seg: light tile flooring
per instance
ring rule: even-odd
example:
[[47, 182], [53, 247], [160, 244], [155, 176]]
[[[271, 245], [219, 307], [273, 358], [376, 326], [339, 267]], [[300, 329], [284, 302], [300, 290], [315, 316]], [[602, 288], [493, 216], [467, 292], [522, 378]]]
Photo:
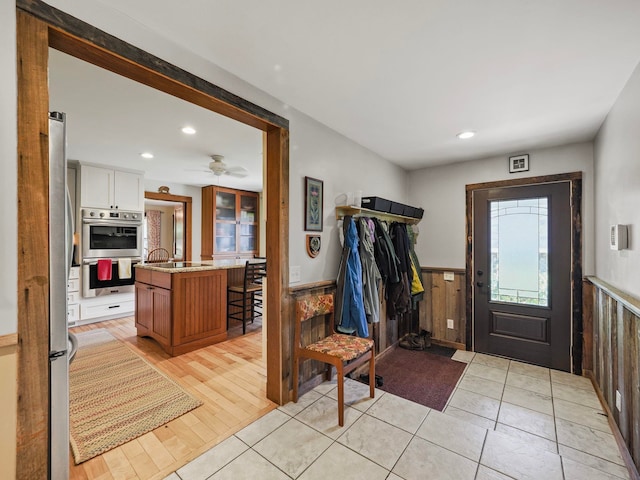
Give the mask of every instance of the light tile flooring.
[[326, 382], [301, 397], [297, 404], [291, 403], [272, 411], [169, 476], [169, 480], [226, 479], [389, 479], [504, 480], [508, 479], [583, 480], [629, 479], [628, 474], [605, 416], [590, 381], [585, 378], [487, 355], [458, 351], [452, 358], [469, 364], [443, 413], [378, 390], [374, 399], [368, 398], [368, 386], [348, 379], [345, 390], [345, 427], [337, 427], [336, 383]]

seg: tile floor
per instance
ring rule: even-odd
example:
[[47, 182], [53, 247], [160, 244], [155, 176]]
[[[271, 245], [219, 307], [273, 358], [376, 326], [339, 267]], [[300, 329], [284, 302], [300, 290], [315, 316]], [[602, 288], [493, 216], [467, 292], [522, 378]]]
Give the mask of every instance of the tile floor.
[[368, 386], [348, 379], [345, 390], [345, 427], [337, 427], [336, 383], [326, 382], [301, 397], [297, 404], [290, 403], [271, 412], [169, 476], [166, 480], [231, 479], [387, 479], [504, 480], [508, 479], [583, 480], [616, 480], [629, 478], [615, 441], [590, 381], [581, 377], [491, 356], [458, 350], [453, 358], [468, 364], [443, 413], [378, 390], [375, 399], [368, 398]]

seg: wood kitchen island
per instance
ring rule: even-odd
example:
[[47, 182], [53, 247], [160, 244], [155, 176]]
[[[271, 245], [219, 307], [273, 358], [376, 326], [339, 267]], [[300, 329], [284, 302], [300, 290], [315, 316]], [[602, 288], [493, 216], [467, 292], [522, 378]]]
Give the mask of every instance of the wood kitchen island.
[[156, 340], [169, 355], [176, 356], [209, 345], [226, 340], [227, 294], [228, 277], [237, 277], [238, 271], [244, 269], [245, 261], [227, 260], [205, 262], [183, 262], [139, 264], [135, 265], [135, 322], [138, 336], [147, 336]]

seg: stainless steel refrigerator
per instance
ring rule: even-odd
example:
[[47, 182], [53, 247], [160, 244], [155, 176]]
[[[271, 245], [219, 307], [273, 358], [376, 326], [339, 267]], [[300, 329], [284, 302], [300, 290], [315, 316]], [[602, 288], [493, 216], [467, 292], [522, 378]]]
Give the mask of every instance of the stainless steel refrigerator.
[[49, 116], [49, 241], [50, 247], [49, 262], [50, 278], [49, 295], [50, 327], [49, 352], [49, 379], [50, 401], [49, 424], [49, 478], [53, 480], [66, 480], [69, 476], [69, 364], [75, 354], [77, 343], [74, 336], [68, 332], [67, 313], [67, 286], [72, 259], [73, 239], [73, 216], [66, 183], [67, 166], [65, 114], [52, 111]]

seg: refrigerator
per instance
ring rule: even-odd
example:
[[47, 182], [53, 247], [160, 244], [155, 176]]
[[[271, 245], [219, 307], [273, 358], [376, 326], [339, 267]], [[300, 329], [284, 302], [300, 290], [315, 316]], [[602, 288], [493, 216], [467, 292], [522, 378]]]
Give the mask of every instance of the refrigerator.
[[67, 168], [65, 114], [57, 112], [50, 112], [49, 117], [49, 269], [50, 276], [49, 291], [49, 384], [50, 399], [49, 406], [49, 479], [54, 480], [68, 479], [69, 475], [69, 364], [75, 354], [77, 343], [74, 336], [68, 331], [67, 314], [67, 286], [72, 259], [73, 243], [73, 216], [66, 182]]

